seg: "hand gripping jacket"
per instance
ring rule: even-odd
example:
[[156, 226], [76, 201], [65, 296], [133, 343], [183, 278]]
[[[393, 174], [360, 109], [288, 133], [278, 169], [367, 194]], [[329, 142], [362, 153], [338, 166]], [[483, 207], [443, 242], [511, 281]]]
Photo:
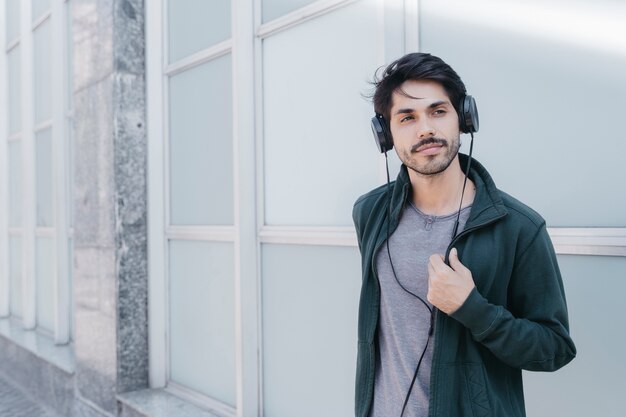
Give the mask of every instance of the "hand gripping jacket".
[[[545, 222], [537, 213], [497, 188], [483, 166], [473, 159], [469, 178], [476, 184], [476, 195], [466, 227], [451, 243], [445, 255], [446, 263], [451, 247], [457, 248], [461, 262], [471, 270], [476, 287], [462, 306], [450, 316], [440, 311], [436, 312], [433, 361], [431, 373], [429, 417], [525, 417], [521, 370], [555, 371], [575, 358], [576, 349], [570, 336], [566, 303], [562, 282], [554, 250], [546, 229]], [[362, 286], [359, 310], [358, 347], [355, 409], [357, 417], [368, 417], [372, 402], [375, 376], [376, 332], [379, 312], [380, 292], [374, 264], [375, 254], [385, 241], [388, 226], [391, 234], [398, 225], [399, 216], [410, 193], [410, 183], [407, 169], [403, 166], [397, 180], [391, 184], [391, 220], [387, 219], [388, 194], [386, 184], [359, 198], [354, 206], [353, 217], [362, 258]], [[467, 163], [467, 156], [460, 154], [461, 167]]]

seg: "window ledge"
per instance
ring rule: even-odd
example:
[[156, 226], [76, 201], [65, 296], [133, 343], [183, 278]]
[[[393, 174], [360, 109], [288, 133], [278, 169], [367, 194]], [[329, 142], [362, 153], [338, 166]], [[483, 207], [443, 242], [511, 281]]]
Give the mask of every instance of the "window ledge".
[[73, 374], [75, 369], [75, 360], [74, 351], [72, 345], [55, 345], [53, 339], [34, 330], [25, 330], [18, 324], [9, 318], [0, 318], [0, 336], [23, 348], [43, 360], [52, 364], [61, 370], [69, 374]]
[[116, 397], [123, 405], [142, 415], [150, 417], [169, 417], [173, 416], [180, 417], [219, 417], [207, 411], [203, 410], [184, 400], [169, 393], [162, 389], [147, 389], [121, 394]]

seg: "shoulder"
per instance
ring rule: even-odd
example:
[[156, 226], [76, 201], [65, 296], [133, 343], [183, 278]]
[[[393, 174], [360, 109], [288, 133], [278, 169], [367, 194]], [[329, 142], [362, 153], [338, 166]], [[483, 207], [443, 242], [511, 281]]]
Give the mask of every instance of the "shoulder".
[[[362, 209], [376, 203], [383, 197], [387, 194], [387, 184], [384, 184], [362, 195], [355, 201], [354, 205], [354, 209]], [[394, 189], [395, 181], [388, 186]]]
[[367, 193], [360, 196], [355, 202], [353, 208], [353, 214], [367, 213], [379, 206], [386, 204], [388, 197], [388, 190], [393, 190], [396, 182], [394, 181], [388, 185], [384, 184], [372, 190]]
[[541, 215], [533, 209], [519, 200], [505, 192], [501, 190], [498, 190], [499, 193], [511, 219], [527, 227], [532, 227], [539, 228], [545, 225], [545, 221]]
[[504, 229], [502, 229], [508, 236], [510, 242], [515, 242], [518, 254], [526, 253], [530, 247], [545, 247], [550, 240], [547, 230], [544, 218], [536, 211], [512, 196], [502, 191], [498, 190], [508, 213], [503, 222]]

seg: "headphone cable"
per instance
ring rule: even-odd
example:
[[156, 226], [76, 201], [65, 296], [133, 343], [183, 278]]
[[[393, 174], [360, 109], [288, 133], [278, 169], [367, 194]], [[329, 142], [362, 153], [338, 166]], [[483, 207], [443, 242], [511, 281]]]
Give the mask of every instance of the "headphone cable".
[[[386, 234], [387, 234], [386, 247], [393, 275], [398, 285], [406, 292], [419, 300], [430, 312], [430, 324], [425, 346], [421, 354], [404, 401], [400, 416], [403, 417], [406, 408], [413, 388], [417, 378], [420, 367], [428, 347], [429, 342], [434, 330], [435, 308], [430, 307], [424, 299], [406, 288], [399, 280], [396, 273], [392, 260], [389, 245], [391, 218], [391, 207], [392, 197], [390, 185], [390, 176], [388, 162], [387, 151], [384, 151], [386, 168], [388, 200], [387, 215], [388, 220]], [[460, 202], [457, 217], [453, 231], [452, 238], [453, 240], [457, 235], [460, 220], [460, 215], [466, 186], [471, 165], [474, 135], [470, 131], [471, 140], [468, 161], [466, 167]]]
[[384, 152], [385, 158], [387, 181], [388, 204], [387, 211], [387, 218], [388, 220], [386, 234], [387, 232], [386, 246], [392, 272], [396, 282], [404, 291], [416, 298], [427, 308], [430, 314], [430, 325], [427, 338], [426, 343], [418, 361], [411, 383], [407, 391], [400, 416], [402, 417], [406, 408], [422, 362], [428, 347], [429, 341], [433, 333], [434, 325], [435, 309], [428, 305], [428, 303], [421, 297], [406, 288], [398, 279], [392, 260], [389, 246], [391, 215], [391, 202], [392, 198], [390, 184], [390, 177], [388, 163], [387, 152]]

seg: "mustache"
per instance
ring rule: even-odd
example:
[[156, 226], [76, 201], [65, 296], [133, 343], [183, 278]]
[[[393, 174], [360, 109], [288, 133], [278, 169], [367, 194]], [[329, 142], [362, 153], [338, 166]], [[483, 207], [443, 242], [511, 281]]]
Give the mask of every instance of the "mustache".
[[448, 144], [446, 140], [439, 138], [432, 137], [427, 139], [426, 139], [419, 142], [411, 147], [410, 151], [412, 152], [416, 152], [420, 147], [432, 144], [438, 144], [444, 146], [448, 146]]

